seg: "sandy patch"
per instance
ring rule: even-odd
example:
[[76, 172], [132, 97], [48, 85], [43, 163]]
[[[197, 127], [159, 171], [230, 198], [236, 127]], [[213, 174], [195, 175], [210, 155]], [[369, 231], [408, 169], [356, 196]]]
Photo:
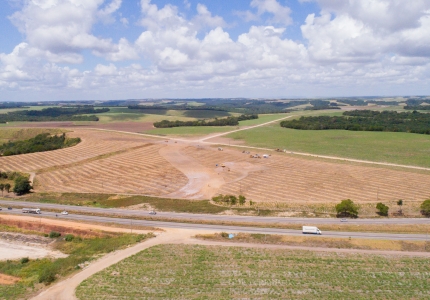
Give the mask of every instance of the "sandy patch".
[[185, 147], [185, 145], [179, 144], [168, 144], [159, 151], [160, 155], [188, 178], [188, 183], [179, 190], [166, 196], [169, 197], [176, 198], [199, 199], [207, 199], [212, 197], [225, 182], [223, 178], [218, 175], [217, 171], [212, 168], [208, 168], [204, 166], [191, 157], [190, 157], [181, 152]]
[[31, 259], [38, 259], [47, 257], [54, 258], [59, 258], [66, 257], [68, 256], [59, 251], [51, 250], [48, 246], [43, 244], [29, 243], [25, 243], [17, 241], [0, 239], [0, 260], [14, 260], [22, 258], [27, 257]]
[[204, 137], [206, 138], [209, 136], [209, 138], [211, 143], [227, 144], [232, 145], [244, 145], [246, 144], [244, 140], [238, 140], [230, 138], [222, 137], [220, 137], [210, 138], [210, 135], [209, 135]]
[[0, 285], [12, 285], [19, 281], [20, 279], [20, 278], [8, 275], [2, 274], [0, 274]]
[[[130, 232], [130, 228], [123, 228], [106, 226], [100, 225], [83, 223], [71, 221], [53, 219], [43, 218], [42, 225], [45, 224], [56, 226], [62, 226], [80, 230], [87, 230], [111, 232], [122, 232], [126, 233]], [[1, 215], [0, 219], [29, 222], [37, 220], [37, 224], [40, 221], [34, 217], [25, 216], [5, 215]], [[133, 233], [146, 234], [150, 232], [154, 233], [154, 230], [142, 230], [133, 228]]]

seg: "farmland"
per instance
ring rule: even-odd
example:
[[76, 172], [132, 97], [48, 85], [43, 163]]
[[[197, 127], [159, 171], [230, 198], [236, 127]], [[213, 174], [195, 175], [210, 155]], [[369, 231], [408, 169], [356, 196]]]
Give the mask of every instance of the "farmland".
[[[66, 136], [82, 138], [82, 142], [76, 146], [49, 152], [43, 152], [0, 158], [3, 171], [17, 171], [36, 174], [34, 183], [35, 191], [39, 193], [82, 193], [125, 194], [208, 200], [211, 196], [219, 193], [236, 195], [243, 194], [260, 208], [294, 211], [306, 211], [306, 207], [325, 213], [333, 213], [334, 202], [349, 198], [361, 205], [365, 214], [374, 215], [376, 202], [384, 202], [393, 208], [398, 199], [405, 199], [405, 211], [413, 215], [419, 214], [419, 204], [430, 196], [430, 186], [421, 183], [430, 181], [430, 175], [425, 171], [419, 171], [369, 166], [345, 162], [334, 162], [302, 157], [284, 153], [271, 152], [272, 156], [267, 159], [253, 159], [240, 150], [232, 149], [217, 151], [215, 147], [184, 142], [176, 143], [144, 136], [86, 129], [75, 129]], [[223, 163], [227, 168], [220, 168]]]
[[364, 299], [385, 298], [389, 295], [389, 299], [425, 299], [429, 297], [430, 284], [428, 280], [430, 269], [426, 259], [352, 254], [318, 253], [303, 251], [277, 250], [210, 246], [164, 245], [150, 248], [96, 274], [81, 284], [77, 290], [77, 296], [81, 299], [111, 299], [116, 297], [139, 298], [224, 299], [228, 298], [291, 299]]
[[426, 167], [430, 167], [430, 136], [417, 134], [405, 133], [375, 132], [358, 132], [342, 130], [322, 130], [316, 131], [298, 130], [282, 128], [277, 124], [275, 125], [256, 128], [250, 130], [233, 133], [226, 136], [233, 139], [244, 141], [247, 145], [268, 148], [281, 148], [296, 152], [303, 152], [315, 154], [374, 161]]

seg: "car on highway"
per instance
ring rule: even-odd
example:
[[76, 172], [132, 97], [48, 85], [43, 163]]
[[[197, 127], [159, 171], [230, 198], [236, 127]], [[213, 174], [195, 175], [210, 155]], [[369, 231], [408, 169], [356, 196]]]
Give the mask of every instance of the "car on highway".
[[12, 210], [12, 207], [8, 207], [8, 210]]
[[63, 211], [62, 210], [61, 215], [68, 215], [69, 213], [67, 211]]
[[1, 206], [0, 209], [1, 210], [2, 210]]
[[149, 214], [153, 215], [157, 215], [156, 214], [155, 210], [153, 210], [149, 212]]
[[343, 218], [342, 217], [341, 222], [347, 222], [349, 221], [345, 218]]

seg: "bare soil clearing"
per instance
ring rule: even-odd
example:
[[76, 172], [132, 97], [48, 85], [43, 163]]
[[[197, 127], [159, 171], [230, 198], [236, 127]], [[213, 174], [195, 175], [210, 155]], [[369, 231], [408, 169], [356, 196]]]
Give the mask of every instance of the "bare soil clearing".
[[38, 236], [17, 234], [18, 233], [0, 233], [0, 260], [14, 260], [22, 258], [27, 257], [31, 259], [35, 259], [47, 257], [56, 258], [66, 257], [67, 256], [59, 251], [52, 250], [49, 245], [52, 241], [49, 240], [49, 239]]
[[0, 285], [12, 285], [20, 281], [20, 278], [8, 275], [2, 274], [0, 274]]
[[[43, 218], [42, 221], [35, 217], [25, 216], [5, 215], [0, 216], [0, 221], [8, 223], [8, 221], [17, 222], [34, 223], [39, 229], [40, 224], [44, 225], [72, 228], [75, 230], [99, 232], [111, 232], [126, 233], [130, 232], [130, 228], [123, 228], [112, 226], [107, 226], [70, 221], [54, 219]], [[154, 230], [148, 230], [134, 229], [133, 227], [133, 232], [139, 234], [146, 234], [150, 232], [154, 232]], [[12, 224], [16, 226], [16, 223]]]

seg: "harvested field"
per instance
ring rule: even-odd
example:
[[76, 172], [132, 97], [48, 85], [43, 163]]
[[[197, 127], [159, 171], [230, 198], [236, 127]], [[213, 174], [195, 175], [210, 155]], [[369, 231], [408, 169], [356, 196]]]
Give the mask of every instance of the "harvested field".
[[234, 247], [177, 245], [161, 245], [150, 248], [124, 260], [94, 275], [85, 281], [77, 288], [76, 295], [81, 299], [111, 299], [116, 298], [139, 299], [157, 298], [164, 299], [388, 299], [428, 299], [430, 284], [428, 277], [430, 269], [427, 259], [340, 253], [320, 253], [307, 251], [258, 249]]
[[397, 199], [404, 199], [409, 202], [422, 201], [430, 197], [430, 186], [422, 183], [430, 181], [430, 174], [359, 165], [351, 163], [334, 163], [289, 156], [284, 154], [272, 154], [268, 159], [254, 159], [239, 151], [226, 149], [222, 152], [212, 148], [198, 148], [189, 146], [183, 152], [194, 158], [201, 164], [216, 169], [216, 165], [224, 164], [225, 168], [218, 168], [220, 176], [224, 178], [226, 184], [221, 187], [219, 193], [237, 195], [242, 192], [249, 200], [264, 202], [291, 202], [311, 204], [316, 203], [336, 202], [349, 198], [355, 201], [363, 203], [380, 201], [387, 202]]
[[19, 171], [28, 172], [33, 172], [48, 167], [59, 166], [84, 160], [89, 158], [135, 147], [149, 142], [148, 139], [137, 136], [131, 136], [116, 133], [88, 130], [77, 130], [66, 135], [69, 137], [80, 137], [82, 142], [73, 147], [51, 151], [26, 154], [22, 155], [4, 157], [0, 157], [0, 164], [3, 170]]
[[159, 155], [159, 149], [165, 146], [160, 145], [151, 145], [106, 158], [90, 162], [82, 165], [74, 166], [40, 174], [37, 178], [38, 189], [41, 191], [56, 192], [92, 192], [115, 193], [145, 194], [152, 195], [164, 195], [170, 193], [179, 189], [187, 183], [187, 178]]

